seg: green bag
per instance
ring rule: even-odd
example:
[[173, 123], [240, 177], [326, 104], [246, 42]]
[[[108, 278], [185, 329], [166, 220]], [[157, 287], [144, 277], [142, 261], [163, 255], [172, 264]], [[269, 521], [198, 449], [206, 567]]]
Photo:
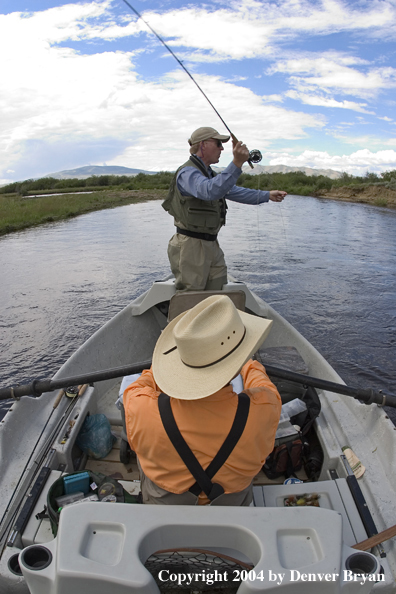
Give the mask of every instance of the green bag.
[[56, 480], [51, 486], [47, 495], [47, 511], [50, 521], [53, 535], [56, 537], [58, 529], [59, 520], [61, 511], [58, 507], [56, 501], [57, 498], [65, 494], [64, 487], [64, 476], [77, 476], [78, 474], [87, 473], [89, 474], [89, 484], [95, 483], [97, 487], [94, 491], [90, 486], [88, 495], [98, 494], [102, 485], [106, 483], [110, 483], [115, 486], [114, 493], [118, 502], [131, 503], [140, 503], [142, 502], [140, 494], [138, 495], [132, 495], [127, 492], [117, 480], [111, 477], [108, 477], [100, 473], [95, 473], [89, 470], [84, 470], [71, 473], [69, 475], [65, 475]]

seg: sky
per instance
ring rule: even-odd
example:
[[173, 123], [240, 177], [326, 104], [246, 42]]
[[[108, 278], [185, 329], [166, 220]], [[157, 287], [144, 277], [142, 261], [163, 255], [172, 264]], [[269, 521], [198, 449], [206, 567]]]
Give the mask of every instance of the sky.
[[[71, 2], [56, 0], [0, 0], [0, 184], [44, 176], [54, 172], [90, 165], [118, 165], [150, 171], [174, 171], [188, 158], [188, 137], [199, 126], [211, 126], [224, 134], [225, 126], [188, 75], [147, 26], [146, 22], [166, 42], [209, 98], [230, 130], [251, 149], [259, 149], [263, 155], [262, 165], [281, 165], [330, 169], [356, 175], [396, 170], [396, 0], [234, 0], [189, 3], [182, 0], [130, 0], [130, 4], [142, 15], [140, 20], [123, 0], [94, 0]], [[219, 166], [226, 166], [232, 158], [230, 142], [225, 146]]]

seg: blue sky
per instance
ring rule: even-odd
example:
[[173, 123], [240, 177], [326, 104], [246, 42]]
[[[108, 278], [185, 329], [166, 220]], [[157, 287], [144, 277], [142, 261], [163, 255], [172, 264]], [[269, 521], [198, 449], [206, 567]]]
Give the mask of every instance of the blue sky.
[[[182, 60], [237, 137], [263, 153], [263, 165], [307, 166], [345, 171], [354, 175], [396, 169], [396, 0], [347, 1], [343, 0], [248, 0], [187, 3], [181, 0], [130, 0], [132, 5]], [[2, 59], [0, 63], [0, 183], [31, 178], [86, 165], [117, 165], [148, 170], [176, 170], [188, 153], [187, 139], [194, 129], [205, 124], [225, 132], [222, 123], [181, 67], [122, 0], [65, 2], [57, 0], [0, 0], [0, 43]], [[224, 152], [220, 164], [226, 166], [232, 157], [229, 145]]]

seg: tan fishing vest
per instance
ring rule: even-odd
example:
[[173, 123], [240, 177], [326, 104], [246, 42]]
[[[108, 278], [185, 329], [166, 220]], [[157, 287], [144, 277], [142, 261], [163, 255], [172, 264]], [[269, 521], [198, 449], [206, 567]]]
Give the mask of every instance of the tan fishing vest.
[[180, 170], [188, 165], [200, 170], [207, 177], [209, 177], [208, 173], [197, 157], [192, 156], [189, 160], [178, 169], [171, 183], [168, 195], [162, 205], [165, 210], [174, 217], [176, 227], [199, 233], [216, 234], [225, 223], [227, 205], [225, 199], [209, 201], [182, 195], [177, 186], [177, 176]]

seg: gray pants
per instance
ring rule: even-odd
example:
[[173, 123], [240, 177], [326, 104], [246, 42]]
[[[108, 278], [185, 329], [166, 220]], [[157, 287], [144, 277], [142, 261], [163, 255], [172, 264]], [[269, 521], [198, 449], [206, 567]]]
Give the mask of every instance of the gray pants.
[[218, 241], [207, 241], [190, 237], [176, 233], [169, 242], [168, 247], [168, 256], [172, 272], [175, 277], [175, 284], [176, 290], [185, 291], [214, 290], [221, 290], [223, 285], [227, 283], [227, 270], [223, 252], [220, 247]]
[[[144, 504], [177, 505], [198, 505], [198, 497], [188, 491], [181, 494], [175, 494], [165, 490], [158, 486], [145, 475], [138, 461], [138, 465], [140, 474], [142, 495]], [[249, 506], [253, 499], [252, 490], [253, 487], [252, 482], [247, 488], [242, 491], [235, 493], [222, 494], [211, 502], [209, 505], [214, 506]]]

